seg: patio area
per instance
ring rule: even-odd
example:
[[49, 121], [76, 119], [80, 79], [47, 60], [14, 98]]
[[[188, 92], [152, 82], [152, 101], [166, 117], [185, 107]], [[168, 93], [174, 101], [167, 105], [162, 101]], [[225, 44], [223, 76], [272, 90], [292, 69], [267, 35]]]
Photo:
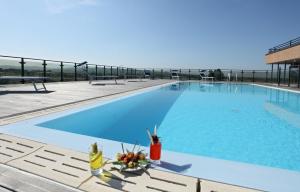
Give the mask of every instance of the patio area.
[[0, 191], [6, 192], [10, 191], [27, 192], [65, 191], [107, 191], [118, 192], [116, 191], [135, 192], [145, 191], [154, 192], [224, 192], [254, 192], [259, 190], [251, 189], [192, 177], [185, 176], [168, 172], [157, 170], [150, 168], [146, 172], [142, 171], [133, 173], [120, 172], [113, 167], [111, 159], [106, 159], [106, 163], [103, 168], [104, 172], [98, 177], [91, 175], [89, 165], [88, 154], [74, 151], [50, 145], [16, 137], [4, 134], [0, 134]]
[[[64, 82], [46, 83], [46, 85], [48, 92], [40, 91], [42, 92], [36, 92], [31, 84], [0, 85], [0, 124], [6, 124], [10, 122], [14, 122], [31, 117], [52, 112], [59, 110], [58, 107], [64, 110], [72, 105], [74, 107], [75, 104], [85, 104], [97, 101], [101, 101], [115, 97], [119, 97], [130, 92], [136, 91], [140, 89], [159, 85], [172, 82], [172, 80], [146, 80], [133, 79], [129, 80], [118, 80], [118, 84], [108, 80], [95, 82], [91, 85], [87, 81], [69, 82]], [[29, 116], [29, 113], [34, 114]]]

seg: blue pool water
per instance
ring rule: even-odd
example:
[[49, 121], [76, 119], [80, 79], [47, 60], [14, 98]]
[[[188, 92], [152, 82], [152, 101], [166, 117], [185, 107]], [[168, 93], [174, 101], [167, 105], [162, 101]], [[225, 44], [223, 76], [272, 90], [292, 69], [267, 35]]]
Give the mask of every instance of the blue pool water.
[[244, 84], [228, 84], [218, 83], [214, 84], [192, 83], [187, 82], [164, 87], [113, 102], [42, 123], [37, 126], [91, 136], [129, 143], [139, 143], [146, 146], [150, 144], [146, 134], [146, 128], [152, 129], [156, 125], [163, 144], [163, 148], [167, 150], [192, 154], [273, 167], [300, 171], [300, 94], [296, 93]]

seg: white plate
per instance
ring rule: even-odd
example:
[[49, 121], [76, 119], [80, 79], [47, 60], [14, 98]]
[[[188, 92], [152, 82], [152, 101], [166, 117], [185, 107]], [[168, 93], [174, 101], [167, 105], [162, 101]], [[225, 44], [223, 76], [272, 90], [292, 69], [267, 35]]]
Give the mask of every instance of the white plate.
[[[136, 172], [142, 170], [141, 166], [142, 167], [145, 168], [149, 165], [147, 164], [143, 164], [134, 168], [127, 168], [122, 170], [122, 171], [127, 172]], [[121, 169], [121, 165], [113, 165], [113, 167], [119, 170]]]

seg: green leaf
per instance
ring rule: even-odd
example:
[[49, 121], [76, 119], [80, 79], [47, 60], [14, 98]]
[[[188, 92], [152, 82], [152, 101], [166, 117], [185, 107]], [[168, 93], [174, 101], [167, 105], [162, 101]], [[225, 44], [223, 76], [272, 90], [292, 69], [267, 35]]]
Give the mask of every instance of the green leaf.
[[148, 164], [150, 162], [147, 160], [139, 160], [138, 163], [141, 164]]
[[124, 163], [120, 161], [116, 161], [111, 163], [114, 165], [123, 165]]

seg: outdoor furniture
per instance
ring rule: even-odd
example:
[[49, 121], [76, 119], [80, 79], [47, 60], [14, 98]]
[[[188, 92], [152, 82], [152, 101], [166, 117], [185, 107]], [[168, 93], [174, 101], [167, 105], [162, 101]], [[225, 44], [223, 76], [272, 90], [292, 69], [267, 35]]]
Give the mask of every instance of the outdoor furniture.
[[150, 80], [151, 74], [149, 70], [145, 70], [144, 73], [144, 78], [149, 78]]
[[110, 76], [106, 75], [108, 76], [97, 76], [89, 75], [89, 84], [92, 84], [92, 81], [98, 80], [98, 78], [103, 79], [113, 79], [115, 82], [115, 84], [118, 84], [117, 81], [118, 76], [108, 75]]
[[[142, 79], [145, 78], [145, 79], [148, 78], [150, 79], [151, 77], [151, 72], [148, 70], [144, 70], [143, 74], [135, 75], [126, 75], [125, 73], [124, 78], [127, 79], [128, 77], [135, 78], [139, 79], [140, 82], [142, 82]], [[133, 82], [138, 82], [136, 81], [135, 81]]]
[[202, 72], [201, 70], [199, 74], [201, 78], [201, 80], [202, 80], [206, 81], [207, 79], [212, 81], [213, 82], [215, 78], [216, 77], [209, 77], [209, 76], [205, 74], [206, 70], [202, 70]]
[[[49, 79], [48, 77], [44, 77], [28, 76], [2, 76], [1, 75], [0, 80], [18, 80], [27, 81], [31, 81], [33, 85], [36, 92], [41, 91], [39, 90], [44, 90], [45, 92], [47, 91], [46, 87], [44, 83], [44, 80]], [[42, 84], [43, 88], [37, 88], [36, 83], [39, 82]]]
[[178, 70], [171, 70], [171, 78], [174, 79], [180, 80], [180, 76], [179, 75]]
[[86, 65], [87, 66], [88, 64], [87, 63], [89, 62], [85, 61], [81, 63], [80, 63], [75, 66], [80, 67], [81, 70], [87, 75], [89, 80], [89, 84], [92, 84], [93, 81], [98, 80], [98, 78], [101, 79], [113, 79], [115, 82], [115, 84], [119, 84], [117, 82], [117, 78], [120, 76], [109, 75], [105, 75], [99, 76], [90, 74], [87, 70], [88, 69], [83, 67]]

